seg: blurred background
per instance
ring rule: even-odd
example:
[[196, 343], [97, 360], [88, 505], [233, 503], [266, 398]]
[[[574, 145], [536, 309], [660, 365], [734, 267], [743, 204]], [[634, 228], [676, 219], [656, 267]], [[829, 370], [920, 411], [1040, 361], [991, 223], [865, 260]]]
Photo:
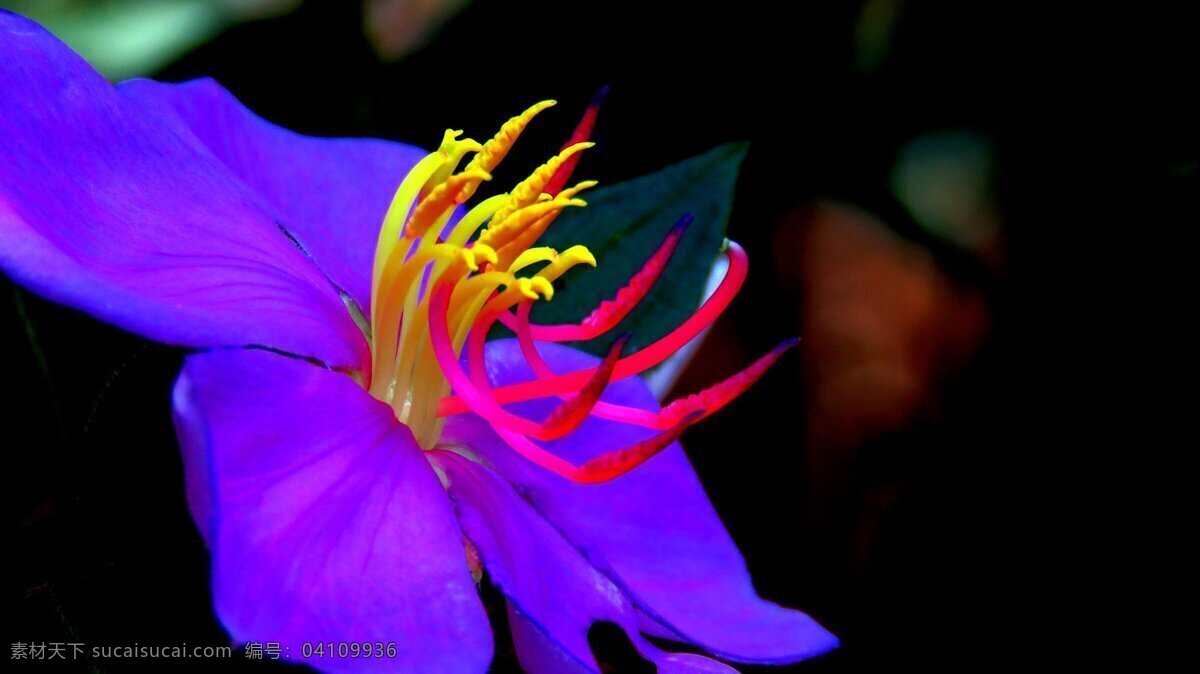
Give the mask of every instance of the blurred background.
[[[1083, 435], [1107, 426], [1095, 416], [1071, 429], [1078, 388], [1114, 369], [1079, 359], [1096, 341], [1072, 317], [1098, 301], [1116, 326], [1124, 322], [1115, 300], [1143, 241], [1170, 248], [1175, 225], [1197, 223], [1194, 39], [1170, 17], [1124, 17], [1101, 28], [1096, 16], [998, 2], [875, 0], [795, 3], [497, 2], [462, 0], [172, 0], [0, 0], [1, 5], [41, 21], [114, 81], [141, 76], [173, 81], [211, 75], [261, 116], [302, 133], [383, 137], [431, 147], [447, 125], [484, 137], [509, 115], [544, 97], [579, 110], [601, 84], [612, 87], [581, 174], [609, 184], [656, 170], [727, 141], [751, 140], [728, 231], [752, 257], [750, 281], [676, 385], [685, 394], [735, 371], [785, 337], [799, 335], [801, 346], [727, 412], [685, 434], [685, 444], [764, 596], [810, 613], [843, 639], [842, 650], [785, 671], [846, 672], [912, 666], [927, 671], [978, 671], [1018, 662], [1077, 661], [1065, 625], [1081, 626], [1067, 611], [1113, 595], [1091, 591], [1073, 550], [1102, 506], [1065, 494], [1075, 486], [1101, 491], [1094, 467], [1104, 454]], [[8, 360], [0, 424], [35, 432], [5, 452], [6, 539], [11, 550], [3, 600], [25, 639], [119, 643], [225, 643], [209, 605], [206, 552], [187, 515], [167, 400], [181, 352], [140, 341], [20, 291], [2, 280], [0, 335]], [[566, 112], [532, 128], [523, 149], [557, 147], [575, 120]], [[627, 646], [601, 628], [594, 639], [616, 672], [630, 667]], [[1113, 259], [1093, 255], [1093, 246], [1115, 239], [1126, 249]], [[496, 670], [514, 671], [511, 647], [499, 640]], [[264, 672], [272, 665], [234, 659], [230, 668]], [[1097, 276], [1074, 269], [1090, 259], [1107, 267]]]

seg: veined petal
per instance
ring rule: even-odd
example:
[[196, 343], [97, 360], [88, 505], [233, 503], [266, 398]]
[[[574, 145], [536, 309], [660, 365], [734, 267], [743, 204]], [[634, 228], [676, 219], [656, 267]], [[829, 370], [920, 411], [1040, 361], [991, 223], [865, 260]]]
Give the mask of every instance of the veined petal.
[[329, 280], [284, 234], [256, 196], [186, 130], [123, 97], [77, 55], [35, 23], [0, 10], [0, 138], [0, 269], [34, 292], [150, 338], [169, 343], [196, 347], [261, 345], [319, 359], [330, 365], [361, 366], [366, 355], [366, 343]]
[[509, 599], [514, 641], [523, 667], [528, 673], [600, 672], [588, 642], [588, 630], [595, 622], [612, 622], [626, 631], [634, 646], [663, 672], [731, 672], [730, 668], [701, 656], [667, 653], [653, 646], [639, 633], [637, 612], [618, 586], [601, 573], [497, 473], [452, 451], [435, 451], [430, 459], [443, 470], [465, 534], [474, 544], [493, 584]]
[[[803, 613], [778, 606], [757, 596], [744, 561], [707, 498], [678, 442], [629, 473], [602, 484], [576, 484], [545, 471], [516, 455], [483, 420], [468, 414], [449, 418], [442, 435], [443, 441], [470, 447], [522, 490], [539, 511], [599, 569], [605, 572], [644, 613], [643, 630], [689, 642], [725, 659], [756, 663], [784, 663], [816, 656], [837, 646], [837, 639]], [[577, 464], [615, 448], [641, 440], [653, 431], [592, 418], [567, 438], [545, 444], [548, 450]], [[496, 387], [534, 378], [514, 340], [500, 340], [487, 345], [488, 376]], [[658, 403], [640, 379], [630, 378], [609, 386], [603, 401], [657, 411]], [[559, 345], [539, 344], [539, 351], [552, 368], [560, 372], [596, 367], [598, 359]], [[534, 420], [546, 418], [558, 400], [537, 400], [509, 406], [512, 411]]]
[[308, 137], [279, 127], [255, 115], [212, 79], [202, 79], [180, 84], [168, 84], [136, 79], [117, 85], [121, 94], [166, 116], [176, 116], [229, 170], [261, 197], [264, 207], [293, 233], [322, 269], [368, 313], [374, 250], [379, 229], [397, 186], [412, 167], [428, 152], [402, 143], [373, 139]]
[[[471, 577], [451, 502], [408, 429], [395, 420], [389, 408], [366, 393], [347, 376], [262, 350], [223, 350], [189, 356], [176, 387], [174, 403], [188, 471], [207, 468], [206, 473], [188, 477], [193, 514], [210, 518], [199, 525], [211, 542], [215, 608], [235, 641], [280, 642], [295, 660], [303, 660], [302, 643], [395, 642], [395, 658], [309, 658], [308, 663], [331, 672], [484, 672], [491, 658], [492, 640], [488, 622]], [[198, 509], [196, 496], [208, 489], [207, 511]]]
[[[528, 674], [591, 674], [595, 671], [586, 667], [570, 657], [533, 622], [521, 614], [509, 604], [508, 618], [516, 652], [523, 670]], [[643, 655], [653, 662], [659, 674], [736, 674], [737, 670], [725, 664], [704, 656], [690, 653], [672, 653], [659, 650], [643, 638], [636, 638], [637, 647]]]

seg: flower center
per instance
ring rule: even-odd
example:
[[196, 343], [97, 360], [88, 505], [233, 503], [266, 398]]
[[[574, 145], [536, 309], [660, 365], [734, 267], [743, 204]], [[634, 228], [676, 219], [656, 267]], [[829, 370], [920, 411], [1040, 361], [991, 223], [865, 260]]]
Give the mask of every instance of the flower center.
[[[482, 200], [449, 227], [457, 207], [467, 202], [506, 155], [533, 118], [555, 102], [543, 101], [510, 120], [484, 145], [448, 129], [439, 148], [418, 162], [403, 180], [383, 221], [376, 249], [371, 298], [371, 371], [364, 385], [374, 397], [390, 405], [399, 421], [408, 425], [423, 449], [436, 446], [446, 417], [469, 411], [485, 419], [514, 450], [541, 466], [573, 481], [592, 482], [607, 480], [627, 472], [671, 444], [685, 428], [722, 407], [749, 387], [795, 342], [786, 342], [727, 380], [652, 412], [600, 401], [607, 384], [653, 367], [682, 347], [716, 319], [740, 288], [747, 270], [745, 253], [730, 241], [723, 251], [731, 263], [719, 288], [687, 321], [663, 338], [632, 355], [622, 357], [626, 336], [616, 338], [602, 362], [592, 369], [556, 374], [541, 358], [534, 340], [552, 342], [591, 340], [611, 330], [644, 298], [661, 274], [692, 217], [683, 217], [640, 271], [612, 298], [578, 324], [545, 326], [528, 322], [533, 301], [554, 296], [553, 281], [577, 264], [597, 265], [587, 248], [577, 245], [562, 252], [534, 244], [565, 208], [586, 206], [576, 195], [596, 184], [590, 180], [565, 188], [580, 152], [592, 146], [588, 139], [600, 103], [598, 95], [563, 149], [509, 192]], [[592, 416], [655, 430], [646, 440], [574, 465], [537, 444], [567, 436]], [[487, 377], [484, 350], [485, 338], [498, 320], [516, 333], [522, 352], [536, 377], [531, 381], [492, 389]], [[541, 423], [510, 413], [502, 404], [533, 398], [557, 398], [557, 407]], [[459, 170], [467, 154], [473, 157]]]
[[[376, 251], [371, 303], [372, 351], [370, 394], [392, 406], [398, 419], [409, 426], [423, 448], [435, 445], [444, 420], [437, 415], [438, 401], [450, 391], [433, 346], [429, 316], [436, 290], [448, 292], [444, 317], [453, 353], [460, 353], [471, 330], [484, 317], [494, 317], [524, 300], [549, 299], [553, 294], [552, 282], [574, 264], [596, 264], [588, 249], [578, 246], [562, 252], [532, 245], [564, 208], [586, 205], [575, 195], [596, 184], [587, 181], [568, 189], [547, 191], [553, 178], [575, 155], [593, 144], [584, 142], [571, 144], [509, 192], [486, 199], [469, 210], [447, 233], [447, 224], [456, 207], [466, 202], [506, 154], [529, 122], [553, 101], [539, 103], [505, 124], [494, 138], [482, 145], [471, 139], [460, 139], [461, 131], [446, 131], [439, 149], [422, 159], [403, 180], [382, 225]], [[548, 263], [535, 276], [516, 275], [540, 263]], [[461, 172], [458, 166], [470, 152], [475, 155]]]

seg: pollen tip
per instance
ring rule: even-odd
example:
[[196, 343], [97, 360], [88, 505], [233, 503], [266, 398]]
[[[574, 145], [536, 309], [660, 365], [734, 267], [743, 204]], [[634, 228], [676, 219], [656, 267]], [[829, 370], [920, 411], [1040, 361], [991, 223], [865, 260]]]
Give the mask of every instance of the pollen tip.
[[600, 87], [593, 96], [589, 104], [589, 107], [599, 107], [604, 101], [610, 92], [612, 88], [607, 84]]
[[569, 266], [580, 263], [587, 264], [592, 267], [597, 267], [597, 262], [594, 256], [586, 246], [580, 245], [574, 245], [561, 253], [560, 256], [565, 264]]
[[481, 258], [493, 265], [498, 263], [498, 257], [496, 252], [492, 247], [480, 242], [476, 242], [470, 249], [474, 255], [476, 260]]
[[792, 337], [783, 341], [777, 348], [783, 351], [789, 350], [799, 344], [801, 338], [797, 337]]
[[[554, 293], [554, 289], [553, 284], [543, 277], [536, 276], [530, 279], [532, 288], [537, 292], [538, 292], [547, 300], [552, 300]], [[537, 299], [536, 293], [532, 299]]]

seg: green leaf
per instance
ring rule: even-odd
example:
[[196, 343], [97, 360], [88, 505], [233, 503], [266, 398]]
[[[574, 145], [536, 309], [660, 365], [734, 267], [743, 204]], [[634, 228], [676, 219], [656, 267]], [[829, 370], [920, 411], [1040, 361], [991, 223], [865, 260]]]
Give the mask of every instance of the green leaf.
[[[577, 267], [563, 276], [553, 301], [536, 303], [532, 318], [542, 324], [574, 323], [581, 320], [604, 300], [613, 298], [659, 246], [674, 223], [687, 212], [695, 216], [661, 278], [641, 304], [610, 334], [633, 333], [627, 353], [639, 349], [667, 334], [694, 312], [702, 299], [706, 280], [724, 239], [739, 168], [748, 148], [748, 143], [730, 143], [645, 176], [582, 194], [589, 205], [581, 209], [567, 209], [542, 238], [541, 243], [561, 250], [577, 244], [586, 245], [597, 258], [597, 268]], [[603, 338], [585, 344], [576, 343], [572, 346], [603, 355], [611, 340]]]

